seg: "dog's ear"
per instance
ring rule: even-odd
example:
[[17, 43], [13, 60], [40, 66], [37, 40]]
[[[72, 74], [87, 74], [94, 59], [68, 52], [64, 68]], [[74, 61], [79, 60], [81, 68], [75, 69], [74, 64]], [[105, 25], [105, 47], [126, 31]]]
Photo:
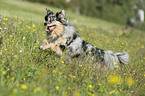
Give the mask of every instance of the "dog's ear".
[[66, 13], [63, 9], [61, 12], [62, 17], [64, 18], [66, 14]]
[[65, 16], [66, 12], [63, 10], [61, 11], [56, 13], [56, 17], [60, 19], [65, 18]]
[[49, 14], [51, 12], [50, 9], [46, 8], [47, 14]]
[[65, 25], [68, 24], [68, 20], [65, 18], [66, 13], [63, 9], [62, 11], [56, 13], [56, 17], [58, 21], [59, 21], [63, 24]]

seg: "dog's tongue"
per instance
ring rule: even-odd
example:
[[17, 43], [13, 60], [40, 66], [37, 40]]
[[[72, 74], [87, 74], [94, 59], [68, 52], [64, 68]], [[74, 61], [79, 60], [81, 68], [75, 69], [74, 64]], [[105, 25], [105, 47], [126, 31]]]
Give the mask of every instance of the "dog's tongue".
[[50, 27], [49, 28], [50, 32], [51, 31], [56, 27], [54, 26]]

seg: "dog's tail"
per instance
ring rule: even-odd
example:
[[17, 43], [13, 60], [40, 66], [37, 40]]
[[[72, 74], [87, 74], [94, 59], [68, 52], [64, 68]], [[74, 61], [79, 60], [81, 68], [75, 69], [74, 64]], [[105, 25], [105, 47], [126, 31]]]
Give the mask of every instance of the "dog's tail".
[[108, 50], [109, 51], [104, 51], [105, 55], [104, 53], [104, 61], [105, 65], [106, 65], [110, 68], [112, 69], [116, 67], [120, 66], [124, 64], [128, 64], [129, 60], [129, 57], [128, 52], [127, 54], [124, 50], [122, 53], [116, 52], [115, 52]]

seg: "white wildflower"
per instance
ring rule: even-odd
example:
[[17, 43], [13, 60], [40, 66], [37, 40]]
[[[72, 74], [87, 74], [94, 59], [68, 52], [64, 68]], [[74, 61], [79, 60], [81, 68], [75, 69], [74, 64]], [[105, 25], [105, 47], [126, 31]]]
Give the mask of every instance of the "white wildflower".
[[23, 37], [23, 41], [25, 38], [26, 37]]

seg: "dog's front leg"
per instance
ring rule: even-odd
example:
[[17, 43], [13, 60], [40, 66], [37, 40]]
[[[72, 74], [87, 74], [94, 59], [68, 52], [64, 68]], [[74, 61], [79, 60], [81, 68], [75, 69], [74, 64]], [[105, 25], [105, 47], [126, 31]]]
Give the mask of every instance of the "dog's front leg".
[[49, 45], [48, 40], [44, 39], [43, 42], [42, 46], [43, 45], [48, 45], [48, 43]]
[[49, 45], [47, 42], [47, 45], [44, 41], [43, 44], [39, 47], [42, 51], [43, 50], [47, 49], [51, 47], [51, 42]]
[[62, 55], [62, 51], [60, 47], [56, 45], [52, 45], [51, 48], [54, 49], [52, 50], [56, 52], [56, 54], [61, 55]]
[[42, 45], [38, 47], [40, 48], [38, 49], [45, 50], [44, 47], [44, 46], [49, 45], [49, 44], [48, 40], [44, 39]]
[[40, 49], [44, 50], [49, 48], [56, 52], [56, 54], [61, 55], [62, 55], [62, 51], [59, 46], [58, 46], [53, 43], [49, 43], [49, 44], [42, 46], [40, 46]]

